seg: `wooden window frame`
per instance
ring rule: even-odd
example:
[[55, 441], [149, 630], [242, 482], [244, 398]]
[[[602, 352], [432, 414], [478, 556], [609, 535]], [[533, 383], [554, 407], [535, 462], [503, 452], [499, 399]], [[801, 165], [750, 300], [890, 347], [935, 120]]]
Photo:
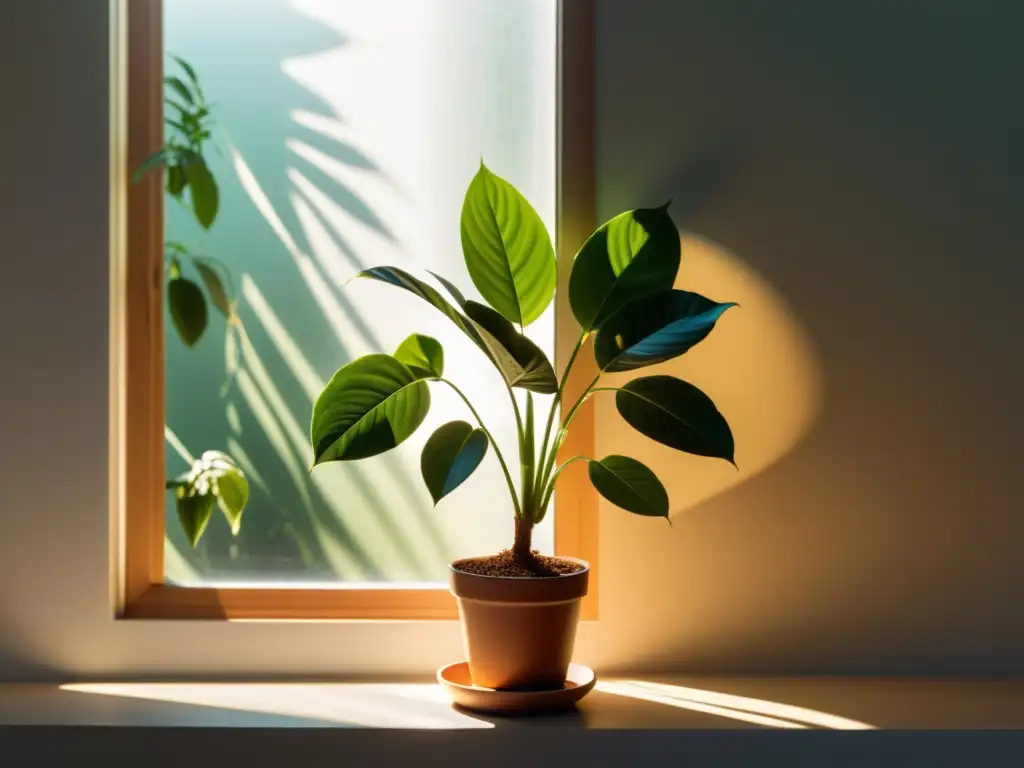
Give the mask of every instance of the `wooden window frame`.
[[[164, 201], [161, 177], [152, 174], [130, 185], [130, 172], [163, 144], [163, 0], [120, 0], [114, 58], [115, 86], [113, 117], [115, 136], [123, 135], [113, 174], [115, 217], [112, 395], [113, 484], [121, 554], [116, 604], [119, 619], [351, 620], [455, 619], [458, 612], [448, 590], [433, 588], [396, 588], [366, 584], [325, 588], [270, 588], [181, 587], [164, 584], [165, 482], [164, 426], [165, 390], [163, 235]], [[561, 370], [575, 342], [577, 328], [568, 304], [567, 289], [571, 257], [595, 226], [595, 175], [594, 94], [596, 26], [593, 0], [560, 0], [558, 13], [557, 212], [558, 290], [556, 294], [556, 367]], [[581, 464], [575, 463], [563, 473], [555, 503], [555, 553], [586, 559], [592, 566], [591, 590], [581, 606], [583, 619], [597, 619], [598, 498]], [[594, 408], [590, 401], [579, 410], [561, 456], [594, 455]], [[566, 400], [572, 403], [596, 373], [592, 355], [581, 355], [566, 386]]]

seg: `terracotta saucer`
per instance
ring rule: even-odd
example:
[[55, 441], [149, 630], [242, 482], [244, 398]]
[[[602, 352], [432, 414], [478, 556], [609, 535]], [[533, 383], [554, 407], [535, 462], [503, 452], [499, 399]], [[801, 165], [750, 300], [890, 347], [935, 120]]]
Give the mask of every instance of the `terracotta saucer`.
[[580, 664], [570, 664], [565, 687], [558, 689], [535, 691], [517, 691], [492, 689], [473, 685], [467, 661], [462, 661], [448, 665], [438, 670], [437, 679], [440, 685], [445, 688], [459, 706], [482, 713], [521, 715], [570, 709], [577, 702], [593, 689], [596, 682], [596, 676], [593, 670]]

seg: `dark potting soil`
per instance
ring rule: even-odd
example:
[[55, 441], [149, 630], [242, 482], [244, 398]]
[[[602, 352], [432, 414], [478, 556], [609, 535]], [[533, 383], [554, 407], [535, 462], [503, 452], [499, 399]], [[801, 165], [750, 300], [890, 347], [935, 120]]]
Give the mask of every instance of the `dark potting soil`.
[[583, 570], [583, 566], [577, 563], [555, 557], [551, 557], [534, 552], [537, 567], [536, 571], [527, 568], [517, 562], [511, 549], [507, 549], [496, 555], [456, 563], [454, 567], [460, 571], [480, 575], [497, 577], [540, 578], [572, 574]]

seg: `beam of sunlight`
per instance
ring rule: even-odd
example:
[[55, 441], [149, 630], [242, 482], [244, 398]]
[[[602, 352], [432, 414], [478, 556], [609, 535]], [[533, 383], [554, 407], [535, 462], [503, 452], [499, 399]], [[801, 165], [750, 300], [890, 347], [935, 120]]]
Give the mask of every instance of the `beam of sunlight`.
[[247, 480], [268, 495], [270, 495], [270, 490], [268, 485], [256, 468], [254, 464], [241, 444], [234, 437], [229, 437], [227, 442], [229, 455], [233, 458], [246, 475]]
[[292, 257], [307, 287], [341, 345], [354, 357], [373, 351], [363, 341], [360, 347], [361, 335], [351, 335], [351, 322], [332, 294], [329, 286], [316, 268], [309, 256], [302, 253], [273, 207], [255, 176], [239, 152], [232, 147], [235, 169], [241, 185], [248, 195], [256, 208], [263, 216]]
[[203, 579], [187, 560], [169, 536], [164, 537], [164, 566], [165, 578], [172, 583], [182, 584], [199, 582]]
[[306, 475], [301, 464], [292, 451], [287, 437], [275, 418], [271, 409], [247, 370], [241, 370], [237, 377], [239, 390], [271, 446], [278, 455], [294, 485], [306, 514], [332, 569], [356, 580], [367, 577], [366, 573], [359, 561], [324, 533], [316, 518], [312, 499], [306, 486]]
[[[346, 515], [338, 500], [343, 499], [362, 509], [373, 509], [377, 500], [371, 489], [387, 486], [388, 478], [383, 476], [359, 481], [367, 472], [362, 468], [355, 467], [347, 476], [314, 473], [308, 477], [318, 489], [335, 518], [344, 521], [381, 570], [396, 577], [413, 577], [426, 572], [424, 563], [418, 562], [424, 554], [407, 546], [397, 546], [398, 542], [410, 538], [409, 534], [391, 523], [387, 510], [380, 510], [378, 514]], [[281, 450], [287, 451], [291, 468], [300, 462], [308, 468], [312, 463], [312, 451], [307, 434], [288, 406], [244, 329], [239, 332], [241, 352], [246, 371], [257, 386], [280, 426]], [[304, 501], [310, 496], [305, 487], [306, 473], [293, 468], [289, 470], [301, 485]], [[324, 548], [337, 548], [330, 538], [320, 535]], [[244, 382], [240, 374], [239, 386]], [[317, 525], [318, 533], [323, 525]], [[263, 319], [257, 312], [257, 319]]]
[[839, 730], [870, 730], [876, 727], [866, 723], [825, 712], [768, 700], [747, 697], [694, 688], [635, 680], [620, 681], [598, 681], [596, 688], [606, 693], [724, 717], [736, 720], [769, 727], [795, 729], [817, 728]]
[[165, 438], [167, 442], [190, 468], [195, 461], [194, 456], [190, 453], [181, 440], [177, 436], [169, 426], [165, 424], [164, 428]]
[[342, 121], [336, 118], [323, 116], [306, 110], [298, 109], [291, 111], [289, 116], [295, 123], [318, 133], [326, 137], [341, 142], [349, 142], [350, 138]]
[[438, 686], [431, 684], [309, 684], [120, 683], [116, 684], [69, 684], [60, 686], [61, 691], [136, 699], [260, 714], [309, 719], [351, 727], [429, 729], [494, 728], [493, 724], [454, 710]]
[[241, 284], [242, 294], [253, 312], [257, 317], [287, 366], [304, 391], [311, 406], [315, 401], [325, 384], [324, 380], [318, 376], [310, 362], [302, 353], [301, 349], [285, 328], [250, 275], [246, 273], [242, 278]]

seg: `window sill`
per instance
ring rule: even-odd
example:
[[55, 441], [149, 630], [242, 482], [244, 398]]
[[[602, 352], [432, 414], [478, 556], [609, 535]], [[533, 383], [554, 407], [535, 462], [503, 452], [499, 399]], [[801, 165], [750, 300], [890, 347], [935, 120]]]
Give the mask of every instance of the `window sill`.
[[[428, 764], [457, 757], [460, 750], [489, 750], [488, 765], [519, 764], [531, 755], [557, 753], [575, 764], [620, 753], [624, 759], [664, 758], [667, 752], [714, 756], [716, 762], [763, 759], [765, 748], [792, 759], [856, 753], [857, 760], [912, 754], [935, 765], [961, 759], [979, 765], [989, 753], [1005, 764], [1013, 754], [1024, 760], [1024, 729], [1024, 705], [1024, 681], [990, 681], [773, 678], [676, 678], [656, 676], [639, 681], [604, 680], [574, 713], [541, 718], [497, 719], [453, 710], [439, 687], [428, 683], [202, 683], [42, 685], [0, 684], [0, 765], [6, 754], [70, 755], [91, 752], [160, 756], [170, 761], [209, 755], [229, 755], [236, 764], [278, 764], [301, 753], [304, 766], [345, 757], [350, 764]], [[429, 730], [459, 731], [459, 736], [436, 737]], [[396, 728], [405, 730], [400, 739], [390, 734]]]

